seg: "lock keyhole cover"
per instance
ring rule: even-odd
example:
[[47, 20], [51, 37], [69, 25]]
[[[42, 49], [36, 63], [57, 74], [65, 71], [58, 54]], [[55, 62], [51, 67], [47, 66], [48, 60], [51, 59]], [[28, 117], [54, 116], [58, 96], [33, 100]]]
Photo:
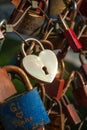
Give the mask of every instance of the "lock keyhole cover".
[[28, 55], [23, 58], [22, 63], [23, 66], [26, 72], [33, 77], [38, 80], [44, 82], [51, 83], [54, 79], [57, 73], [58, 67], [58, 61], [56, 56], [54, 52], [50, 50], [47, 49], [42, 51], [39, 53], [39, 56], [31, 54], [32, 55]]

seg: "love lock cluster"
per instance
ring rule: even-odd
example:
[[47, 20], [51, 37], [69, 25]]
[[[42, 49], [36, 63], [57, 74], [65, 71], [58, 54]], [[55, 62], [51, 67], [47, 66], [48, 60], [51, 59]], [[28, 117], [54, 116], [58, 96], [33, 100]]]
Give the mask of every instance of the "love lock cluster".
[[[86, 123], [86, 113], [84, 117], [84, 114], [80, 110], [80, 109], [84, 110], [87, 106], [87, 62], [86, 64], [87, 56], [87, 21], [87, 1], [85, 0], [11, 0], [11, 4], [14, 5], [14, 8], [11, 15], [10, 15], [9, 19], [3, 19], [0, 23], [0, 49], [2, 49], [4, 42], [7, 33], [14, 33], [20, 38], [21, 42], [19, 51], [17, 53], [16, 58], [17, 60], [11, 63], [0, 68], [0, 119], [1, 123], [0, 126], [0, 130], [73, 130], [83, 130], [87, 129]], [[69, 51], [79, 55], [79, 60], [81, 64], [80, 68], [72, 68], [71, 73], [67, 69], [65, 58]], [[19, 80], [24, 86], [24, 92], [20, 94], [21, 86], [18, 93], [17, 86], [21, 84], [14, 84], [14, 80]], [[72, 95], [72, 100], [70, 100], [69, 94]], [[57, 53], [54, 53], [56, 49]]]

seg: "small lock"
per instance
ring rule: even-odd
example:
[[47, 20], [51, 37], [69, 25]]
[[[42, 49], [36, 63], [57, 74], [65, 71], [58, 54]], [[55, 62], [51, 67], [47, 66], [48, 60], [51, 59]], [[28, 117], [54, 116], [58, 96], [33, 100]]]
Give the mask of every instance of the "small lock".
[[15, 24], [14, 29], [17, 29], [21, 21], [17, 23], [19, 24], [16, 25], [15, 23], [21, 18], [23, 14], [23, 10], [20, 10], [15, 8], [12, 13], [9, 19], [8, 20], [7, 24], [13, 24], [11, 25]]
[[[73, 88], [73, 94], [75, 98], [76, 102], [78, 106], [85, 106], [83, 107], [87, 106], [87, 85], [83, 78], [83, 77], [80, 72], [76, 72], [75, 75], [75, 76], [79, 78], [79, 82], [76, 82], [76, 84]], [[76, 86], [77, 84], [77, 88]]]
[[81, 64], [79, 71], [80, 71], [85, 81], [86, 83], [87, 81], [87, 63], [85, 63], [85, 59], [84, 58], [86, 53], [85, 52], [81, 52], [80, 54], [79, 52], [79, 57]]
[[[48, 111], [49, 116], [51, 121], [50, 123], [46, 125], [46, 129], [49, 130], [64, 130], [65, 124], [64, 123], [65, 117], [62, 111], [62, 106], [60, 101], [55, 98], [53, 98], [54, 104], [53, 102], [52, 106]], [[55, 108], [56, 105], [56, 110], [52, 108]]]
[[69, 29], [65, 22], [62, 18], [60, 14], [60, 18], [65, 28], [64, 35], [66, 38], [70, 47], [71, 47], [74, 52], [79, 52], [82, 48], [82, 44], [81, 44], [73, 30], [70, 28]]
[[[43, 51], [41, 51], [37, 54], [31, 54], [27, 55], [25, 50], [24, 47], [25, 46], [23, 42], [22, 44], [22, 52], [24, 56], [23, 60], [22, 61], [22, 65], [24, 69], [27, 73], [28, 74], [39, 81], [47, 83], [51, 83], [55, 77], [55, 76], [57, 72], [58, 65], [58, 61], [54, 52], [50, 50], [46, 49], [45, 50], [41, 42], [36, 39], [32, 38], [28, 38], [27, 40], [26, 38], [26, 42], [31, 42], [32, 44], [32, 42], [36, 44], [34, 46], [37, 44], [35, 43], [39, 44], [39, 45], [42, 50]], [[51, 63], [51, 67], [50, 65]], [[38, 74], [39, 72], [39, 76]]]
[[61, 99], [62, 105], [63, 103], [64, 111], [65, 115], [67, 116], [70, 123], [70, 124], [75, 125], [79, 124], [81, 121], [81, 120], [73, 104], [71, 103], [70, 102], [66, 95], [64, 94]]
[[[12, 66], [8, 65], [10, 66], [5, 66], [4, 68], [7, 72], [12, 73], [12, 72], [20, 76], [20, 79], [21, 77], [24, 84], [25, 84], [26, 90], [23, 94], [18, 95], [18, 94], [12, 97], [9, 97], [5, 102], [0, 105], [0, 115], [1, 121], [5, 128], [5, 130], [18, 130], [31, 129], [35, 130], [39, 128], [41, 128], [45, 125], [50, 122], [50, 120], [47, 113], [42, 101], [39, 94], [38, 93], [36, 88], [33, 89], [33, 88], [29, 80], [29, 79], [24, 71], [20, 68], [16, 66]], [[34, 97], [36, 98], [33, 98]]]
[[17, 30], [19, 33], [24, 34], [36, 36], [38, 36], [41, 30], [42, 25], [43, 26], [45, 18], [45, 17], [43, 14], [42, 16], [34, 13], [30, 13], [29, 10], [25, 15], [25, 16], [19, 26]]
[[55, 97], [59, 100], [61, 97], [63, 92], [65, 81], [63, 78], [64, 74], [65, 67], [64, 62], [65, 61], [61, 61], [61, 67], [60, 74], [57, 74], [54, 79], [52, 83], [48, 84], [45, 85], [45, 90], [48, 95], [52, 97]]

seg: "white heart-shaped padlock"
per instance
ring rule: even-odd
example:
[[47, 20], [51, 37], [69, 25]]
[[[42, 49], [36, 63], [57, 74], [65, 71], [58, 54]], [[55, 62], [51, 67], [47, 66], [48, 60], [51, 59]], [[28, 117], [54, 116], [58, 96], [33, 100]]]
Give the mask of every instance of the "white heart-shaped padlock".
[[50, 50], [46, 50], [48, 49], [41, 51], [39, 54], [39, 56], [31, 54], [32, 55], [28, 55], [24, 57], [22, 63], [25, 70], [28, 74], [37, 79], [40, 81], [50, 83], [53, 81], [57, 72], [58, 66], [58, 61], [56, 56], [54, 52]]

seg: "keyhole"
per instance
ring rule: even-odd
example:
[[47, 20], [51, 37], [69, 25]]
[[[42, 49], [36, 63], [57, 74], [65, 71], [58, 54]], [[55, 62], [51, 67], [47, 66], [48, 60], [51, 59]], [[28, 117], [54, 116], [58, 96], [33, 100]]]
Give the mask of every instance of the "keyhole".
[[46, 75], [49, 74], [47, 69], [44, 65], [42, 68], [42, 69], [45, 73]]

